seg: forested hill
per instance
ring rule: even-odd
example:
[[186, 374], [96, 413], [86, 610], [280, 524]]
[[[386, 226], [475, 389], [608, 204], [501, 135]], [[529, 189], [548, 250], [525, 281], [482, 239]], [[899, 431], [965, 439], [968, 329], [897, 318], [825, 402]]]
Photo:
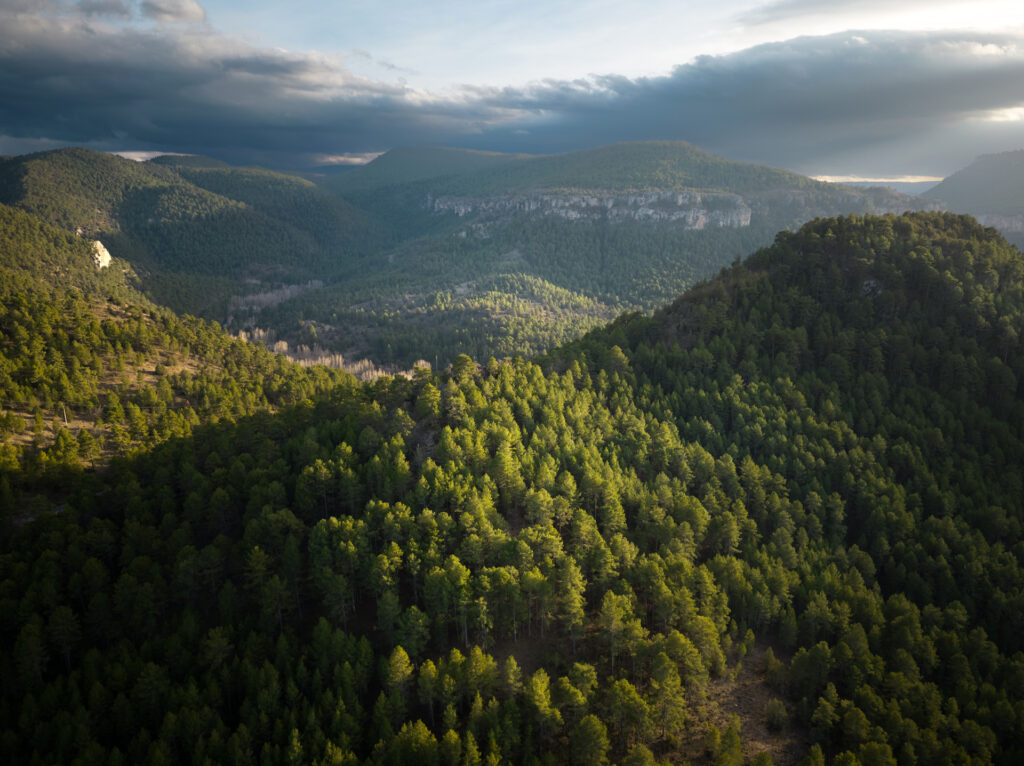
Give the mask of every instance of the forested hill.
[[132, 266], [140, 290], [155, 303], [222, 323], [231, 332], [258, 330], [261, 336], [312, 349], [311, 354], [407, 369], [424, 357], [445, 365], [461, 353], [502, 358], [540, 353], [572, 339], [625, 311], [650, 311], [768, 241], [782, 228], [794, 228], [819, 215], [900, 211], [933, 203], [879, 189], [867, 190], [822, 183], [780, 170], [730, 161], [681, 142], [646, 142], [538, 157], [439, 148], [396, 149], [349, 173], [321, 178], [321, 186], [299, 176], [252, 167], [241, 168], [203, 157], [164, 156], [142, 163], [84, 149], [67, 149], [0, 159], [0, 201], [68, 231], [101, 241], [111, 254]]
[[200, 158], [175, 158], [169, 161], [142, 163], [83, 149], [63, 149], [0, 160], [0, 202], [22, 209], [57, 227], [101, 240], [113, 255], [132, 263], [142, 278], [142, 286], [153, 299], [177, 310], [223, 317], [227, 309], [227, 298], [266, 283], [272, 287], [326, 277], [379, 246], [385, 231], [357, 209], [299, 177], [258, 169], [233, 168]]
[[342, 191], [352, 192], [389, 185], [393, 186], [435, 180], [429, 187], [437, 193], [464, 194], [500, 194], [545, 190], [595, 190], [624, 191], [701, 189], [738, 192], [759, 192], [771, 188], [805, 189], [823, 192], [837, 187], [796, 174], [762, 166], [731, 161], [682, 141], [648, 141], [616, 144], [593, 149], [541, 156], [494, 154], [442, 148], [400, 149], [388, 152], [362, 167], [331, 180], [331, 184]]
[[129, 265], [119, 260], [114, 260], [106, 267], [98, 269], [96, 241], [86, 237], [81, 237], [49, 225], [34, 216], [0, 203], [0, 272], [4, 276], [0, 283], [0, 295], [7, 296], [20, 292], [38, 292], [50, 295], [61, 295], [70, 290], [89, 295], [102, 295], [145, 302], [143, 296], [135, 289], [137, 281]]
[[[790, 688], [798, 715], [829, 752], [882, 741], [903, 762], [942, 762], [952, 755], [934, 749], [945, 733], [979, 760], [1013, 763], [1021, 758], [1024, 606], [1022, 523], [1024, 519], [1024, 346], [1024, 258], [996, 232], [965, 216], [918, 214], [902, 217], [829, 219], [812, 222], [797, 233], [781, 233], [775, 243], [650, 318], [626, 317], [554, 356], [555, 369], [589, 359], [592, 369], [620, 370], [647, 409], [673, 420], [683, 440], [696, 440], [716, 455], [730, 453], [742, 485], [762, 465], [794, 506], [781, 515], [770, 490], [747, 492], [742, 509], [718, 517], [730, 545], [746, 548], [748, 561], [728, 576], [733, 619], [772, 622], [758, 593], [755, 545], [744, 539], [743, 526], [756, 521], [768, 550], [782, 556], [800, 577], [793, 581], [798, 652], [790, 668]], [[825, 540], [828, 554], [812, 554], [799, 541]], [[868, 606], [856, 593], [862, 583], [874, 591], [877, 606]]]
[[[1021, 518], [1024, 414], [1020, 391], [1024, 261], [992, 231], [954, 215], [818, 220], [697, 288], [652, 318], [630, 316], [542, 360], [477, 363], [463, 356], [446, 372], [339, 387], [328, 397], [270, 414], [233, 418], [144, 450], [70, 486], [53, 514], [37, 501], [37, 521], [15, 529], [0, 558], [0, 756], [9, 762], [420, 763], [773, 763], [850, 764], [1019, 763], [1024, 755], [1024, 676]], [[20, 469], [7, 465], [3, 481], [19, 481]]]
[[[617, 144], [587, 150], [541, 156], [487, 154], [448, 149], [393, 150], [377, 158], [364, 167], [324, 182], [331, 188], [373, 210], [389, 200], [414, 207], [427, 201], [436, 210], [456, 210], [461, 215], [495, 208], [495, 199], [528, 199], [513, 209], [541, 211], [552, 193], [563, 195], [562, 206], [580, 212], [589, 204], [608, 209], [637, 203], [637, 199], [663, 213], [674, 207], [728, 208], [739, 204], [758, 224], [762, 218], [778, 221], [807, 220], [808, 213], [827, 214], [838, 208], [852, 213], [899, 212], [921, 206], [912, 197], [881, 188], [865, 189], [821, 182], [782, 170], [729, 160], [682, 141], [651, 141]], [[678, 196], [679, 192], [703, 192], [706, 198], [690, 195]], [[582, 204], [574, 200], [573, 194], [584, 194]], [[664, 199], [650, 196], [651, 192], [665, 194]]]
[[216, 325], [190, 317], [180, 317], [151, 303], [137, 290], [138, 282], [130, 266], [118, 258], [97, 262], [96, 241], [58, 229], [25, 212], [0, 204], [0, 497], [0, 535], [6, 539], [13, 523], [34, 513], [36, 492], [59, 494], [82, 481], [85, 472], [133, 449], [148, 448], [165, 439], [184, 436], [200, 423], [230, 419], [297, 402], [340, 384], [347, 376], [337, 371], [301, 368], [260, 347], [230, 338]]
[[967, 167], [950, 176], [928, 191], [927, 196], [941, 200], [955, 210], [975, 214], [1016, 215], [1024, 211], [1024, 150], [980, 156]]

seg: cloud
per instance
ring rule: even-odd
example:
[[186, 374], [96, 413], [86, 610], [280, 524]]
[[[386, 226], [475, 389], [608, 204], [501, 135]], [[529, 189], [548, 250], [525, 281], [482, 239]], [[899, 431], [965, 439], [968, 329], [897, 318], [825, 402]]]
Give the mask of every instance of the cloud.
[[43, 14], [51, 18], [59, 16], [72, 17], [77, 13], [86, 18], [104, 18], [133, 19], [137, 14], [143, 18], [163, 23], [202, 22], [206, 20], [205, 9], [195, 0], [144, 0], [140, 3], [135, 0], [0, 0], [0, 13]]
[[[984, 129], [977, 117], [1024, 105], [1024, 42], [1011, 36], [877, 32], [864, 31], [766, 44], [726, 56], [700, 57], [663, 77], [631, 80], [612, 76], [571, 83], [550, 83], [519, 90], [503, 89], [480, 95], [488, 102], [521, 108], [535, 115], [529, 132], [534, 141], [539, 134], [568, 143], [573, 135], [586, 135], [594, 144], [620, 140], [681, 138], [732, 157], [809, 171], [865, 174], [858, 164], [872, 163], [871, 174], [944, 173], [981, 152], [1024, 143], [1020, 123], [1004, 122], [1018, 131]], [[509, 148], [532, 149], [509, 134]]]
[[753, 25], [786, 21], [811, 15], [818, 16], [828, 16], [849, 13], [871, 13], [896, 10], [903, 11], [919, 6], [934, 6], [937, 0], [902, 0], [897, 5], [889, 0], [774, 0], [752, 8], [740, 14], [737, 19], [742, 23]]
[[[114, 153], [124, 158], [140, 162], [147, 161], [159, 156], [165, 156], [169, 153], [158, 151], [122, 151]], [[190, 156], [178, 153], [172, 153], [171, 156]]]
[[344, 57], [262, 48], [226, 37], [205, 25], [115, 25], [81, 15], [36, 15], [0, 12], [0, 138], [0, 153], [14, 147], [63, 142], [108, 149], [209, 154], [231, 161], [293, 166], [413, 145], [452, 145], [479, 149], [536, 153], [568, 150], [627, 140], [683, 139], [725, 156], [813, 173], [889, 177], [907, 174], [945, 175], [981, 153], [1024, 146], [1024, 123], [1015, 118], [1024, 106], [1024, 40], [1010, 35], [858, 31], [762, 45], [729, 55], [700, 57], [663, 76], [633, 79], [611, 74], [569, 81], [551, 80], [515, 87], [458, 87], [439, 94], [355, 76], [344, 67]]
[[86, 16], [121, 18], [127, 19], [132, 17], [133, 11], [131, 4], [123, 0], [81, 0], [76, 5], [79, 10]]
[[115, 149], [159, 149], [167, 151], [205, 152], [240, 160], [283, 162], [298, 155], [378, 151], [399, 143], [454, 141], [462, 132], [475, 132], [492, 120], [497, 110], [459, 97], [441, 98], [401, 86], [358, 78], [342, 67], [340, 58], [254, 47], [219, 35], [206, 27], [121, 28], [72, 16], [38, 17], [10, 13], [0, 17], [6, 33], [0, 40], [0, 134], [14, 139], [45, 138], [73, 143], [106, 144]]
[[851, 175], [818, 175], [814, 179], [832, 183], [857, 183], [862, 184], [867, 183], [884, 184], [888, 183], [909, 184], [937, 183], [943, 180], [941, 176], [907, 175], [882, 178]]
[[49, 11], [55, 8], [56, 0], [0, 0], [0, 12], [24, 13]]
[[418, 74], [415, 70], [397, 65], [389, 61], [377, 58], [368, 52], [362, 49], [354, 49], [350, 52], [353, 56], [364, 60], [391, 72], [397, 72], [412, 75]]
[[140, 10], [143, 16], [161, 22], [203, 22], [206, 18], [205, 10], [194, 0], [143, 0], [140, 5]]
[[981, 119], [996, 122], [1020, 122], [1024, 123], [1024, 107], [1012, 107], [1000, 109], [992, 110], [980, 116]]

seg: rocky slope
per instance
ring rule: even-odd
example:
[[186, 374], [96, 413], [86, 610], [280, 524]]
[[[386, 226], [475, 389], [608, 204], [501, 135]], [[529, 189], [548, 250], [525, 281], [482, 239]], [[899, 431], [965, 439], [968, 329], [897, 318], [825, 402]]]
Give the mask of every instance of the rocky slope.
[[[646, 142], [620, 144], [596, 149], [541, 157], [489, 155], [485, 157], [452, 149], [426, 149], [389, 152], [370, 163], [358, 174], [350, 174], [336, 190], [369, 207], [406, 208], [412, 213], [452, 214], [462, 219], [477, 217], [490, 221], [552, 216], [571, 221], [626, 223], [681, 224], [685, 229], [742, 228], [761, 221], [773, 232], [781, 228], [794, 228], [815, 217], [839, 214], [897, 213], [912, 209], [940, 209], [940, 203], [880, 188], [861, 188], [825, 183], [781, 170], [736, 162], [714, 156], [684, 142]], [[395, 168], [406, 163], [412, 165], [404, 180]]]
[[752, 210], [740, 195], [726, 193], [704, 192], [653, 191], [621, 193], [597, 190], [577, 193], [541, 192], [537, 193], [472, 197], [452, 196], [427, 197], [426, 206], [435, 213], [453, 213], [461, 218], [478, 214], [490, 218], [504, 218], [523, 215], [555, 216], [570, 221], [681, 223], [685, 228], [697, 230], [720, 227], [745, 227], [750, 225]]
[[659, 189], [627, 192], [610, 191], [605, 189], [579, 190], [547, 190], [510, 194], [478, 195], [425, 195], [423, 206], [433, 214], [453, 214], [461, 218], [479, 217], [483, 220], [508, 220], [524, 217], [552, 216], [569, 221], [624, 223], [678, 224], [689, 230], [748, 227], [756, 219], [792, 227], [812, 218], [832, 214], [839, 210], [860, 214], [900, 213], [910, 209], [939, 210], [942, 204], [933, 200], [922, 200], [881, 188], [861, 190], [838, 186], [813, 191], [797, 188], [775, 188], [747, 194], [720, 191]]

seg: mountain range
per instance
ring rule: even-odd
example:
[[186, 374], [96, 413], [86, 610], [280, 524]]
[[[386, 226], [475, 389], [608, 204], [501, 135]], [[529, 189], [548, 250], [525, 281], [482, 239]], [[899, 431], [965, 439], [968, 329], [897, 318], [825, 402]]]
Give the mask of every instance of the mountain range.
[[775, 232], [823, 215], [896, 212], [940, 205], [883, 189], [863, 189], [822, 183], [787, 172], [724, 160], [683, 142], [649, 142], [539, 157], [441, 149], [394, 150], [346, 174], [310, 179], [256, 168], [235, 168], [207, 158], [166, 156], [142, 164], [75, 148], [0, 161], [0, 200], [64, 229], [100, 239], [112, 254], [131, 263], [147, 295], [160, 304], [209, 318], [312, 358], [370, 359], [379, 364], [408, 367], [421, 358], [444, 364], [462, 352], [482, 357], [537, 353], [577, 336], [625, 311], [652, 309], [758, 247], [769, 243]]

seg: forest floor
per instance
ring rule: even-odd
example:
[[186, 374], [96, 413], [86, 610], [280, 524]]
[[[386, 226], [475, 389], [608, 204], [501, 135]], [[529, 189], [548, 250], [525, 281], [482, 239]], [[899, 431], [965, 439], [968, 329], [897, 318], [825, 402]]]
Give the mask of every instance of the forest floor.
[[[738, 715], [741, 723], [741, 737], [744, 760], [748, 762], [761, 752], [766, 751], [776, 766], [785, 766], [798, 763], [806, 754], [810, 744], [805, 733], [791, 722], [776, 733], [768, 729], [765, 708], [769, 701], [782, 696], [769, 686], [764, 673], [767, 645], [756, 645], [733, 671], [709, 683], [705, 702], [691, 705], [691, 714], [698, 719], [699, 724], [688, 727], [689, 736], [680, 743], [680, 752], [685, 760], [695, 763], [710, 762], [706, 749], [706, 731], [712, 723], [724, 734], [732, 715]], [[786, 709], [792, 714], [789, 704]]]
[[[707, 750], [707, 733], [713, 724], [723, 736], [733, 715], [738, 715], [741, 723], [740, 735], [744, 762], [749, 763], [761, 752], [767, 752], [776, 766], [794, 766], [805, 757], [812, 743], [806, 732], [792, 722], [793, 710], [780, 692], [770, 686], [765, 676], [765, 658], [769, 644], [756, 644], [748, 654], [723, 677], [709, 681], [705, 699], [688, 699], [689, 724], [685, 728], [686, 733], [674, 749], [662, 742], [656, 752], [657, 757], [673, 763], [710, 764], [715, 760]], [[498, 642], [490, 651], [501, 662], [510, 654], [514, 654], [524, 678], [556, 657], [564, 645], [564, 639], [551, 632], [542, 639], [535, 625], [532, 637], [527, 637], [525, 626], [519, 640]], [[791, 720], [779, 731], [771, 731], [767, 725], [766, 706], [771, 699], [781, 699], [786, 705]], [[789, 660], [777, 647], [772, 647], [779, 659]]]

